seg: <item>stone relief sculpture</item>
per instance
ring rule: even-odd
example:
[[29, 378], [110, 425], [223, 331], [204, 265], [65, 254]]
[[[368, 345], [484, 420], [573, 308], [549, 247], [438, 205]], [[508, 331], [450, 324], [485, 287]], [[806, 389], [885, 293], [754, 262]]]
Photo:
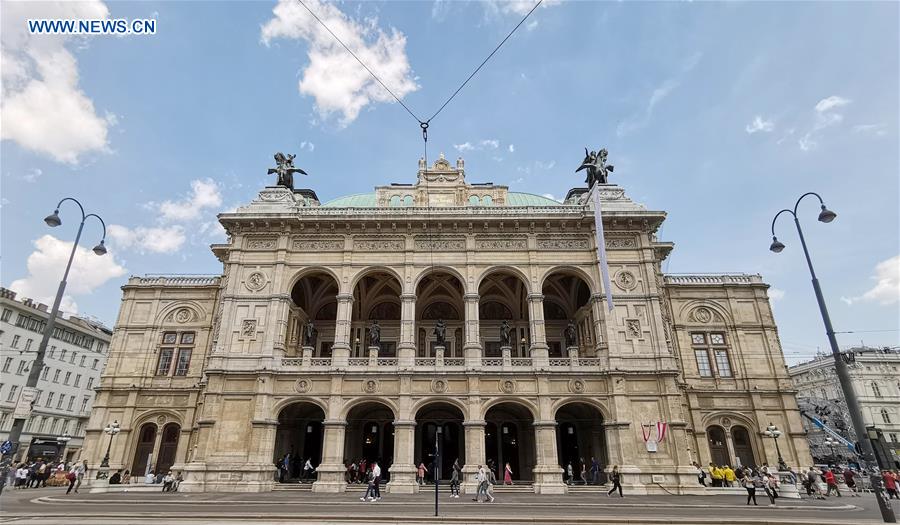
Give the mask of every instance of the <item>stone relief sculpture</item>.
[[588, 152], [588, 148], [585, 148], [585, 157], [580, 166], [576, 171], [576, 173], [582, 170], [587, 170], [586, 184], [591, 188], [595, 182], [601, 184], [606, 184], [608, 180], [608, 175], [614, 171], [614, 166], [606, 164], [608, 152], [606, 149], [602, 149], [598, 152], [592, 151]]
[[566, 344], [566, 347], [570, 347], [577, 346], [577, 330], [574, 322], [570, 320], [567, 326], [564, 331], [564, 336]]
[[369, 346], [381, 348], [380, 347], [381, 328], [377, 320], [373, 320], [372, 324], [369, 328]]
[[316, 346], [318, 332], [314, 325], [313, 321], [309, 321], [306, 325], [304, 331], [303, 346], [314, 347]]
[[274, 155], [277, 167], [268, 169], [267, 174], [277, 174], [276, 185], [285, 187], [291, 190], [294, 190], [293, 179], [293, 174], [296, 173], [307, 175], [307, 173], [301, 169], [294, 166], [293, 161], [296, 155], [291, 154], [285, 155], [279, 152]]
[[507, 320], [504, 320], [500, 327], [500, 340], [501, 346], [511, 346], [510, 340], [511, 328]]

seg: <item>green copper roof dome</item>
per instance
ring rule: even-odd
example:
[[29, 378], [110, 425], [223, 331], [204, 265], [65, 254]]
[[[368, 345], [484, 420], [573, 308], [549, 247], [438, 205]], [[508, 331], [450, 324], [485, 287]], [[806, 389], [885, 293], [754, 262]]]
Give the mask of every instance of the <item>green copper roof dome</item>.
[[[376, 207], [376, 198], [375, 193], [363, 193], [339, 197], [321, 205], [325, 207], [340, 207], [359, 208]], [[552, 199], [542, 196], [528, 193], [514, 192], [508, 192], [507, 197], [507, 206], [519, 207], [530, 206], [561, 206], [562, 204]]]

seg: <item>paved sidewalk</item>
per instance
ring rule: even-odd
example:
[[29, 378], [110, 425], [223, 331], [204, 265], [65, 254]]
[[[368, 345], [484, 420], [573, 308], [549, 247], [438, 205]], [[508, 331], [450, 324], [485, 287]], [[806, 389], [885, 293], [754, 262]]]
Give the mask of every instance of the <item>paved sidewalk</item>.
[[63, 489], [6, 490], [0, 500], [0, 523], [54, 524], [67, 525], [78, 523], [183, 523], [197, 525], [216, 523], [347, 523], [412, 524], [440, 522], [458, 524], [599, 524], [603, 523], [682, 524], [780, 524], [785, 523], [848, 524], [878, 523], [881, 519], [873, 496], [824, 500], [780, 500], [777, 508], [768, 507], [765, 496], [758, 498], [760, 505], [747, 507], [745, 496], [635, 496], [622, 499], [593, 494], [546, 496], [530, 494], [499, 494], [496, 503], [474, 503], [469, 496], [451, 500], [446, 492], [440, 495], [440, 518], [434, 518], [434, 493], [411, 495], [386, 495], [382, 501], [373, 503], [359, 501], [360, 491], [341, 494], [316, 494], [301, 492], [275, 492], [255, 494], [217, 493], [200, 494], [147, 492], [104, 494], [66, 494]]

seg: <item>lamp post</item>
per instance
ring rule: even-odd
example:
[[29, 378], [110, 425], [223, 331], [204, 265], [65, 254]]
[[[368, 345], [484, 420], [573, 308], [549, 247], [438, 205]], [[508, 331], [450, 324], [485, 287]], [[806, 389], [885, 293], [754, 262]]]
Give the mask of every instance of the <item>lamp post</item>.
[[110, 436], [107, 450], [105, 455], [101, 463], [100, 467], [109, 467], [109, 462], [111, 447], [112, 442], [114, 437], [121, 431], [119, 424], [116, 419], [113, 423], [109, 424], [104, 428], [104, 432]]
[[31, 406], [36, 396], [38, 383], [41, 372], [44, 367], [44, 359], [48, 343], [53, 333], [60, 306], [66, 286], [68, 277], [83, 229], [85, 223], [88, 218], [93, 217], [100, 221], [103, 231], [103, 235], [99, 243], [92, 250], [96, 255], [101, 256], [107, 253], [105, 245], [106, 228], [103, 219], [95, 214], [85, 214], [84, 209], [79, 201], [70, 197], [60, 200], [53, 213], [45, 218], [44, 222], [51, 227], [56, 227], [62, 224], [59, 214], [59, 208], [65, 201], [73, 201], [78, 207], [82, 216], [68, 261], [61, 281], [38, 348], [25, 385], [20, 395], [14, 414], [14, 421], [8, 439], [12, 445], [11, 450], [4, 456], [13, 457], [17, 451], [25, 423], [31, 413]]
[[[771, 251], [778, 254], [785, 249], [785, 245], [779, 241], [775, 235], [775, 222], [784, 213], [792, 214], [808, 267], [817, 301], [829, 341], [835, 363], [835, 370], [843, 392], [861, 451], [861, 458], [863, 465], [870, 466], [874, 463], [874, 453], [872, 445], [867, 436], [858, 400], [850, 379], [847, 363], [840, 352], [821, 288], [813, 267], [797, 214], [799, 204], [806, 196], [814, 196], [818, 199], [821, 210], [817, 219], [823, 223], [830, 223], [838, 216], [826, 207], [822, 198], [817, 193], [809, 192], [804, 194], [797, 200], [793, 209], [784, 209], [778, 212], [773, 219], [771, 228], [772, 236]], [[883, 520], [889, 523], [895, 523], [896, 519], [893, 510], [883, 494], [880, 477], [869, 468], [869, 473]]]
[[434, 462], [432, 467], [435, 485], [435, 516], [439, 516], [439, 486], [441, 471], [439, 446], [440, 448], [440, 440], [442, 433], [442, 426], [437, 424], [435, 435], [435, 445]]
[[778, 465], [779, 471], [787, 471], [788, 469], [782, 457], [778, 443], [778, 439], [782, 434], [778, 427], [770, 423], [764, 432], [766, 435], [773, 438], [776, 450], [777, 455]]
[[838, 443], [830, 436], [826, 436], [824, 440], [825, 445], [829, 447], [830, 450], [831, 462], [833, 466], [836, 462], [836, 458], [834, 450], [834, 446]]

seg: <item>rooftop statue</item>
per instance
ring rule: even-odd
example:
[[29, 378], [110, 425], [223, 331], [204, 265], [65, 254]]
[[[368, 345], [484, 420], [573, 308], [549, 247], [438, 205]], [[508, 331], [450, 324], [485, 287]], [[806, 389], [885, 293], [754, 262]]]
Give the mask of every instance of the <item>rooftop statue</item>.
[[608, 180], [608, 175], [614, 171], [614, 166], [606, 164], [608, 152], [606, 149], [602, 149], [598, 152], [593, 151], [589, 152], [585, 147], [585, 157], [581, 165], [576, 171], [576, 173], [582, 170], [587, 170], [586, 184], [591, 188], [595, 182], [601, 184], [606, 184]]
[[294, 189], [293, 180], [293, 174], [296, 173], [307, 175], [307, 173], [301, 169], [294, 166], [293, 161], [296, 155], [288, 154], [286, 157], [283, 153], [279, 152], [274, 155], [277, 167], [268, 169], [268, 174], [277, 174], [276, 185], [285, 187], [292, 190]]

